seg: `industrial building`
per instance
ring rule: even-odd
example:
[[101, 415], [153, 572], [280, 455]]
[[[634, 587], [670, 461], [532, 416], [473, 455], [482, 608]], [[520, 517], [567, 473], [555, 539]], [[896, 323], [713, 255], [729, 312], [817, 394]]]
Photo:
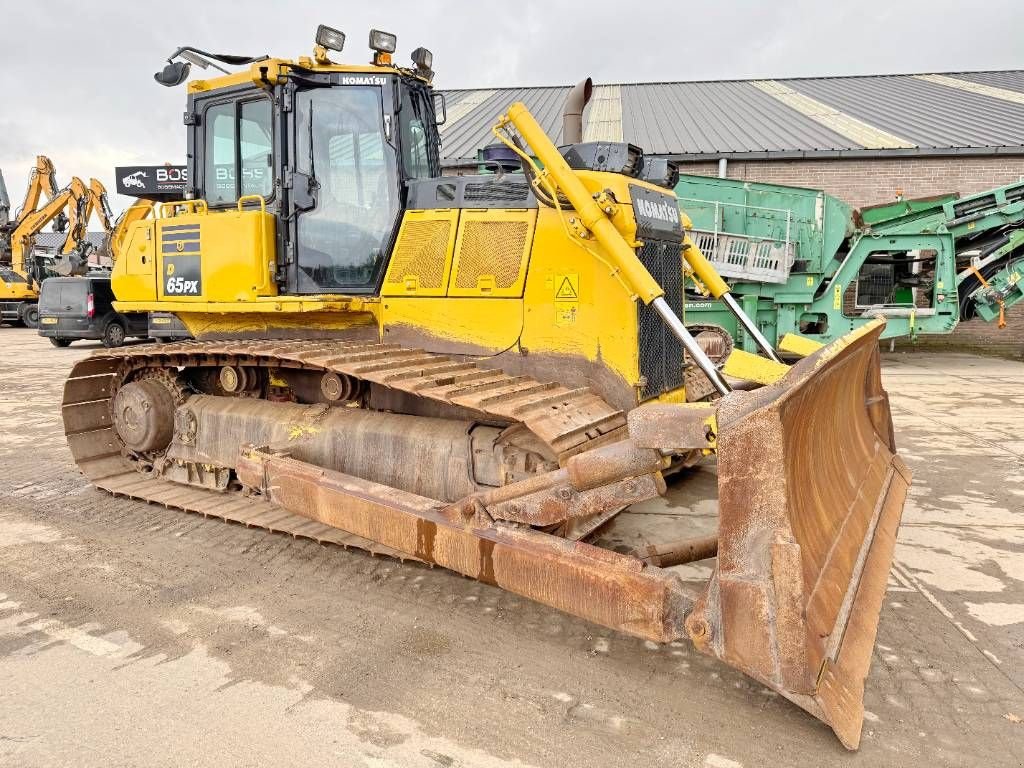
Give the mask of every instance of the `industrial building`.
[[[949, 192], [970, 193], [1024, 180], [1024, 70], [722, 81], [597, 84], [584, 115], [584, 140], [630, 141], [649, 153], [676, 160], [682, 172], [821, 189], [857, 207], [895, 200], [897, 196], [920, 197]], [[477, 173], [479, 150], [494, 140], [489, 129], [512, 102], [523, 101], [550, 135], [560, 138], [563, 105], [568, 86], [446, 90], [447, 121], [441, 128], [443, 166], [452, 174]], [[940, 344], [955, 343], [1019, 354], [1024, 347], [1024, 307], [1017, 307], [1006, 330], [975, 321], [963, 324], [952, 337], [928, 340]]]

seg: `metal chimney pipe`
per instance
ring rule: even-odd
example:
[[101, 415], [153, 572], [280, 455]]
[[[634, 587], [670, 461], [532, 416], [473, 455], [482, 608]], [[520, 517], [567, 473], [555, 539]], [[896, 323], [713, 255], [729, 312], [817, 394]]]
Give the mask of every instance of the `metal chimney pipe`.
[[567, 145], [582, 142], [583, 130], [583, 112], [592, 95], [593, 86], [591, 78], [587, 77], [574, 86], [569, 93], [564, 104], [563, 115], [562, 143]]

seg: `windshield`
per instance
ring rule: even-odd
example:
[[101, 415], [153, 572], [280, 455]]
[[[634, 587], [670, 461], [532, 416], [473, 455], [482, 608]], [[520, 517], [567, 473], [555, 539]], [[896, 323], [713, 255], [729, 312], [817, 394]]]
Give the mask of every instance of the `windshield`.
[[298, 288], [301, 293], [334, 292], [366, 293], [375, 289], [384, 260], [384, 256], [400, 207], [397, 166], [394, 148], [386, 141], [380, 89], [376, 87], [348, 86], [303, 91], [296, 95], [297, 129], [297, 167], [304, 173], [316, 178], [316, 207], [299, 215], [297, 243], [299, 275]]

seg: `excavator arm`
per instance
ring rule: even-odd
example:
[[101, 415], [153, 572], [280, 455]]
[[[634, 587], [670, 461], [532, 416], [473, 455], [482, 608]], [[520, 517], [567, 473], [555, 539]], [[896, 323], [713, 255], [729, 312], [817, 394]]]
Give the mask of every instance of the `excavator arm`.
[[30, 213], [21, 220], [12, 233], [12, 270], [26, 279], [30, 283], [40, 284], [45, 277], [44, 270], [28, 260], [27, 256], [31, 250], [34, 237], [45, 227], [63, 214], [65, 208], [70, 204], [77, 206], [84, 197], [86, 189], [82, 181], [75, 176], [69, 185], [54, 196], [41, 208]]
[[105, 233], [109, 234], [113, 228], [113, 214], [110, 205], [107, 191], [102, 183], [97, 178], [91, 178], [89, 185], [90, 215], [93, 209], [99, 218], [102, 227]]
[[92, 211], [95, 206], [92, 189], [88, 187], [78, 178], [74, 177], [68, 187], [71, 192], [71, 199], [68, 204], [69, 216], [69, 224], [68, 233], [60, 252], [62, 256], [71, 256], [78, 253], [84, 260], [85, 255], [84, 251], [87, 243], [87, 234], [88, 224]]
[[[39, 155], [30, 173], [29, 182], [22, 205], [18, 210], [14, 220], [15, 226], [38, 209], [44, 196], [51, 200], [58, 195], [60, 190], [57, 183], [55, 167], [52, 162], [47, 156]], [[58, 221], [58, 231], [62, 231], [67, 221], [55, 215], [52, 219]]]

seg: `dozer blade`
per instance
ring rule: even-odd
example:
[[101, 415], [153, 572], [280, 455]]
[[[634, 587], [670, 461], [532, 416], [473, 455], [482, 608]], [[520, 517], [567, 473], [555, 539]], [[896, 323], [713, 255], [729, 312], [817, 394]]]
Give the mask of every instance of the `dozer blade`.
[[[632, 410], [626, 418], [591, 398], [551, 419], [522, 423], [557, 442], [584, 419], [614, 420], [612, 430], [547, 470], [501, 486], [483, 487], [454, 502], [416, 494], [424, 462], [406, 468], [413, 476], [405, 489], [350, 473], [367, 470], [363, 454], [393, 443], [363, 441], [349, 460], [329, 440], [365, 441], [353, 424], [375, 422], [375, 435], [418, 447], [424, 430], [407, 426], [417, 416], [317, 407], [181, 392], [169, 457], [199, 451], [214, 469], [227, 459], [210, 453], [228, 435], [228, 454], [244, 435], [231, 468], [243, 489], [212, 490], [189, 474], [187, 483], [165, 479], [151, 466], [131, 464], [116, 430], [112, 399], [129, 391], [141, 403], [157, 382], [178, 381], [169, 375], [116, 385], [133, 370], [154, 371], [154, 365], [200, 367], [214, 353], [223, 364], [237, 355], [313, 363], [296, 349], [261, 353], [258, 343], [220, 347], [221, 342], [183, 343], [151, 352], [138, 348], [103, 353], [78, 363], [64, 390], [64, 423], [73, 455], [93, 482], [112, 492], [276, 530], [436, 564], [616, 630], [661, 643], [689, 636], [697, 647], [770, 686], [830, 725], [847, 747], [856, 748], [861, 729], [863, 689], [909, 475], [894, 451], [888, 402], [881, 384], [877, 344], [884, 320], [811, 353], [774, 383], [753, 391], [732, 391], [714, 403], [648, 403]], [[664, 546], [624, 552], [562, 536], [566, 524], [597, 519], [666, 492], [662, 473], [672, 460], [707, 448], [718, 452], [720, 521], [717, 539], [705, 535]], [[671, 565], [716, 554], [717, 568], [704, 588], [683, 581]], [[649, 545], [661, 528], [643, 525], [637, 540]], [[572, 406], [574, 393], [560, 396]]]
[[830, 725], [847, 749], [858, 747], [863, 717], [863, 692], [910, 473], [895, 452], [887, 397], [881, 386], [878, 341], [885, 323], [876, 323], [851, 333], [801, 360], [777, 383], [739, 397], [725, 396], [718, 410], [719, 534], [718, 559], [714, 574], [686, 620], [687, 630], [697, 647], [766, 684]]

